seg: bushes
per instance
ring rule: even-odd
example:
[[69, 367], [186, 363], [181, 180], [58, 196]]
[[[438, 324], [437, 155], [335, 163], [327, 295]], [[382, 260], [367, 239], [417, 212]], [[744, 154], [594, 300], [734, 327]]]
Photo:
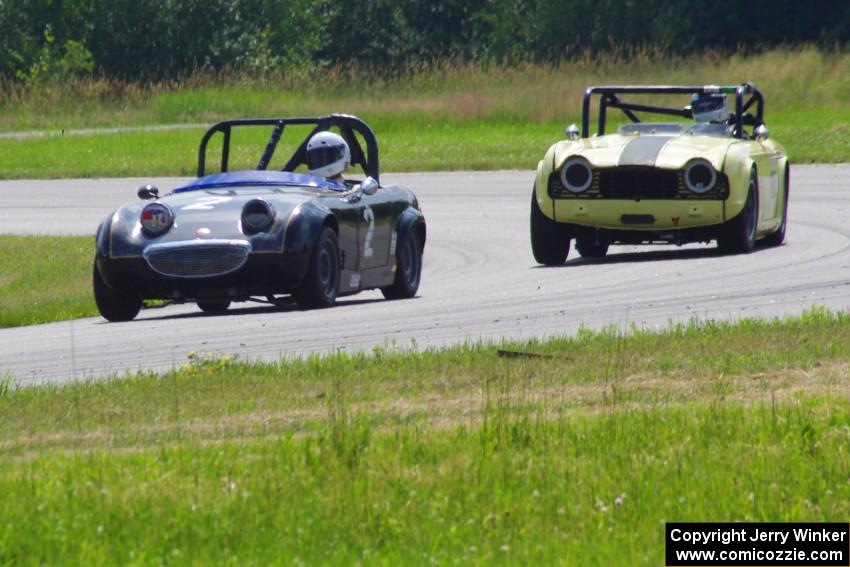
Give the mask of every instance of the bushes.
[[816, 11], [796, 0], [751, 0], [745, 3], [647, 0], [367, 0], [103, 0], [0, 0], [0, 77], [23, 80], [92, 73], [131, 79], [179, 77], [197, 70], [237, 69], [255, 73], [286, 72], [339, 62], [396, 71], [418, 63], [447, 58], [464, 61], [499, 60], [552, 60], [589, 51], [650, 47], [678, 54], [709, 50], [759, 49], [783, 44], [816, 43], [825, 46], [844, 46], [850, 38], [850, 4], [840, 0], [821, 0]]

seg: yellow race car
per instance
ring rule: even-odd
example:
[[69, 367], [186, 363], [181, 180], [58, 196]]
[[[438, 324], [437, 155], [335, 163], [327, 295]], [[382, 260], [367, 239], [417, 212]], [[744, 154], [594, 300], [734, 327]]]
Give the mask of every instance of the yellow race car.
[[[783, 146], [771, 139], [764, 123], [764, 97], [750, 82], [735, 86], [611, 86], [587, 88], [584, 95], [581, 130], [574, 124], [566, 129], [567, 139], [553, 144], [538, 165], [531, 203], [530, 228], [532, 249], [536, 261], [545, 265], [562, 265], [568, 256], [571, 240], [582, 257], [603, 257], [611, 244], [677, 244], [715, 241], [722, 252], [743, 253], [751, 251], [757, 241], [768, 246], [779, 246], [785, 239], [789, 190], [789, 161]], [[620, 109], [625, 116], [615, 133], [606, 134], [607, 110]], [[598, 118], [596, 135], [590, 135], [591, 104], [596, 101]], [[641, 120], [646, 114], [674, 117], [671, 121], [647, 122]], [[685, 106], [672, 106], [669, 101], [690, 96]], [[667, 105], [652, 104], [659, 99]]]

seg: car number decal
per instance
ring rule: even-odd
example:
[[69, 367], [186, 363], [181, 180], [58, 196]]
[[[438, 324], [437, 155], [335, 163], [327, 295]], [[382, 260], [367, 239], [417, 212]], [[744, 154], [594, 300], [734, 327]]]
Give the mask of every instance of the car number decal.
[[363, 216], [364, 220], [369, 223], [369, 225], [364, 240], [364, 258], [370, 258], [373, 256], [374, 252], [372, 245], [374, 231], [375, 219], [374, 213], [370, 207], [366, 206], [364, 209]]
[[203, 197], [188, 205], [181, 207], [181, 210], [213, 210], [216, 205], [222, 204], [230, 201], [233, 198], [229, 196], [216, 196], [214, 197]]

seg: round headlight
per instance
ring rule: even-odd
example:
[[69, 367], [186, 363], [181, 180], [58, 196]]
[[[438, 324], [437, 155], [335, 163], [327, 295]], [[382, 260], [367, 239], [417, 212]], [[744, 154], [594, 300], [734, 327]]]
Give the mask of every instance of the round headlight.
[[560, 178], [563, 185], [569, 191], [575, 193], [580, 193], [588, 189], [591, 185], [593, 181], [593, 173], [589, 163], [585, 159], [578, 157], [570, 157], [562, 166], [560, 172]]
[[256, 233], [268, 230], [272, 225], [275, 217], [272, 205], [266, 201], [261, 199], [250, 200], [243, 208], [242, 215], [242, 220], [243, 232], [248, 233]]
[[155, 202], [147, 205], [142, 209], [141, 218], [141, 224], [145, 233], [152, 236], [157, 236], [166, 232], [172, 225], [174, 219], [174, 215], [169, 207], [163, 203]]
[[686, 185], [689, 190], [695, 193], [701, 194], [710, 190], [715, 186], [717, 179], [717, 173], [710, 163], [704, 160], [692, 160], [686, 167], [684, 173], [684, 180]]

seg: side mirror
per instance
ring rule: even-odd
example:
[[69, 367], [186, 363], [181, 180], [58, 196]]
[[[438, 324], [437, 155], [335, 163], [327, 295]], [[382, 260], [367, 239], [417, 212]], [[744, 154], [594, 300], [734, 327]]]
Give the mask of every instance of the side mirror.
[[575, 140], [579, 138], [580, 131], [576, 124], [570, 124], [565, 130], [568, 139]]
[[766, 126], [762, 124], [756, 127], [754, 131], [754, 134], [757, 140], [767, 140], [769, 137], [769, 132]]
[[138, 189], [137, 195], [140, 199], [145, 200], [157, 199], [159, 192], [158, 188], [152, 185], [148, 184]]
[[378, 181], [372, 177], [368, 177], [361, 183], [360, 190], [366, 195], [374, 195], [380, 187]]

